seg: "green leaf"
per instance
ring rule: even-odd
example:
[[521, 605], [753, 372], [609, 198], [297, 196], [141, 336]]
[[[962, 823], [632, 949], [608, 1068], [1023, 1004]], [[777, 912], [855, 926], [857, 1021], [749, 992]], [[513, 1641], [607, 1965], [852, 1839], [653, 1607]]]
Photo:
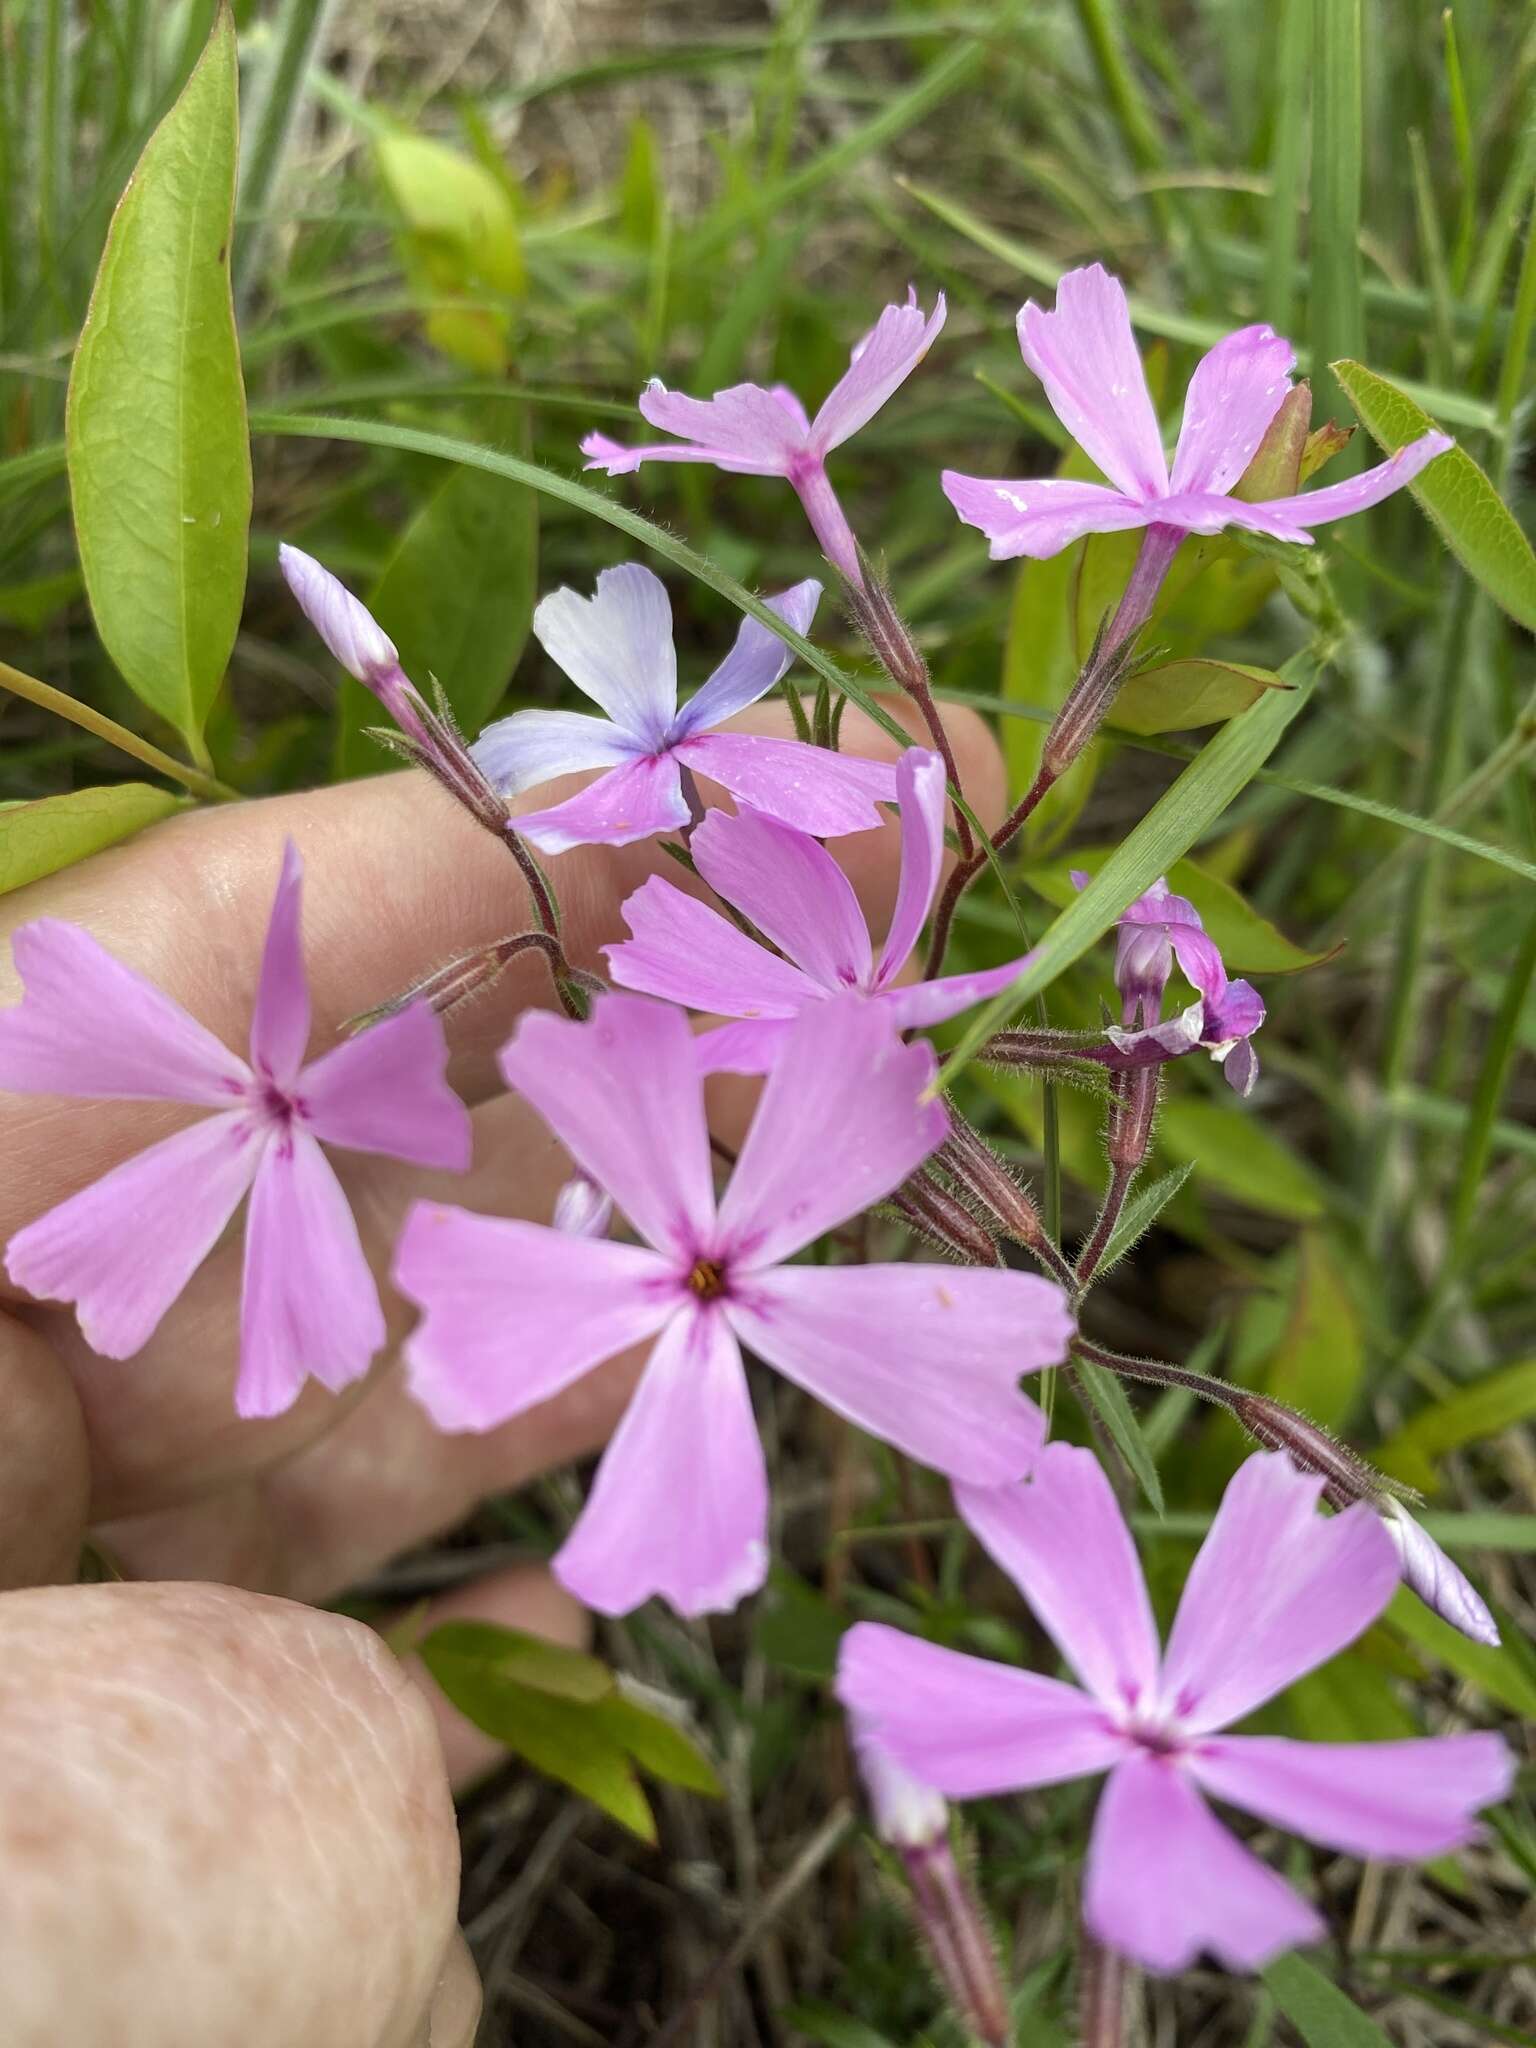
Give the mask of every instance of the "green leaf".
[[1357, 1649], [1338, 1655], [1291, 1685], [1284, 1694], [1284, 1707], [1297, 1735], [1303, 1740], [1342, 1743], [1413, 1738], [1422, 1730], [1404, 1705], [1391, 1673]]
[[672, 1719], [618, 1692], [595, 1709], [593, 1718], [648, 1774], [665, 1782], [711, 1797], [721, 1797], [721, 1784], [713, 1765], [693, 1738]]
[[1308, 2048], [1392, 2048], [1387, 2036], [1314, 1965], [1298, 1954], [1280, 1956], [1262, 1971], [1262, 1978], [1283, 2013], [1296, 2028]]
[[[1238, 891], [1188, 858], [1173, 863], [1166, 873], [1171, 889], [1191, 901], [1231, 973], [1289, 973], [1314, 966], [1334, 956], [1331, 952], [1312, 953], [1295, 944], [1248, 904]], [[1024, 871], [1025, 882], [1048, 902], [1064, 909], [1079, 893], [1070, 876], [1074, 867], [1094, 876], [1106, 865], [1115, 849], [1092, 846], [1047, 864], [1033, 864]]]
[[135, 694], [177, 729], [200, 759], [203, 729], [235, 640], [245, 589], [251, 482], [245, 401], [229, 280], [238, 119], [235, 29], [227, 4], [221, 4], [206, 48], [179, 97], [145, 147], [114, 214], [71, 372], [66, 419], [67, 463], [80, 556], [92, 613], [102, 642]]
[[378, 135], [375, 148], [381, 175], [422, 255], [441, 260], [450, 283], [480, 282], [509, 295], [521, 294], [527, 281], [517, 216], [506, 188], [484, 165], [437, 140], [402, 132]]
[[612, 1672], [596, 1658], [552, 1643], [536, 1635], [491, 1623], [468, 1620], [440, 1624], [417, 1647], [417, 1652], [450, 1699], [482, 1727], [490, 1725], [470, 1702], [481, 1702], [485, 1714], [494, 1716], [500, 1687], [537, 1690], [566, 1701], [591, 1704], [609, 1698], [616, 1688]]
[[1287, 687], [1273, 671], [1252, 665], [1192, 656], [1139, 671], [1119, 690], [1106, 721], [1119, 729], [1145, 735], [1184, 730], [1224, 721], [1250, 706], [1265, 690]]
[[821, 1594], [783, 1565], [775, 1565], [755, 1610], [754, 1640], [757, 1652], [773, 1667], [816, 1684], [829, 1684], [835, 1675], [842, 1637], [849, 1624]]
[[1137, 1418], [1121, 1381], [1116, 1374], [1086, 1359], [1075, 1357], [1072, 1368], [1080, 1376], [1086, 1392], [1155, 1512], [1160, 1516], [1164, 1511], [1164, 1498], [1155, 1462], [1144, 1440]]
[[1533, 1357], [1497, 1371], [1423, 1409], [1373, 1455], [1387, 1472], [1420, 1489], [1431, 1490], [1436, 1482], [1434, 1460], [1467, 1443], [1493, 1437], [1536, 1416], [1536, 1361]]
[[1149, 1187], [1144, 1188], [1127, 1203], [1111, 1234], [1096, 1271], [1100, 1278], [1136, 1244], [1183, 1185], [1193, 1170], [1193, 1163], [1185, 1163], [1162, 1176]]
[[7, 807], [0, 814], [0, 896], [70, 866], [129, 837], [182, 807], [183, 800], [150, 784], [130, 783], [82, 790]]
[[1053, 922], [1029, 956], [1029, 963], [1012, 987], [974, 1011], [960, 1040], [945, 1062], [937, 1084], [947, 1088], [999, 1024], [1047, 987], [1110, 927], [1130, 902], [1185, 855], [1262, 765], [1309, 698], [1316, 674], [1315, 658], [1303, 652], [1286, 664], [1286, 680], [1297, 684], [1293, 690], [1267, 692], [1252, 708], [1225, 724], [1127, 836], [1097, 874]]
[[1158, 1135], [1163, 1147], [1176, 1158], [1192, 1160], [1204, 1179], [1252, 1208], [1278, 1216], [1307, 1220], [1324, 1214], [1322, 1192], [1309, 1167], [1257, 1118], [1217, 1100], [1177, 1096], [1166, 1104], [1159, 1118]]
[[1527, 1720], [1536, 1719], [1536, 1654], [1523, 1638], [1511, 1631], [1499, 1647], [1473, 1642], [1425, 1607], [1406, 1587], [1399, 1587], [1384, 1617], [1392, 1629], [1423, 1653]]
[[[1408, 486], [1447, 545], [1477, 583], [1514, 619], [1536, 631], [1536, 552], [1487, 475], [1459, 445], [1436, 458]], [[1371, 436], [1391, 454], [1433, 428], [1436, 422], [1406, 394], [1356, 361], [1345, 359], [1333, 366], [1339, 381]]]
[[661, 233], [666, 213], [666, 196], [655, 127], [642, 114], [631, 122], [625, 162], [619, 185], [620, 226], [625, 239], [643, 249], [649, 249]]
[[1358, 1311], [1323, 1233], [1306, 1229], [1298, 1240], [1294, 1286], [1279, 1343], [1268, 1359], [1263, 1382], [1264, 1391], [1332, 1431], [1342, 1427], [1355, 1406], [1366, 1361]]
[[[370, 608], [399, 649], [404, 670], [422, 683], [430, 672], [441, 681], [460, 726], [473, 739], [502, 699], [526, 643], [537, 593], [538, 553], [538, 500], [535, 492], [479, 469], [453, 469], [411, 521], [371, 596]], [[345, 677], [339, 697], [338, 766], [344, 776], [378, 771], [378, 748], [365, 737], [365, 727], [381, 723], [378, 703], [360, 683]], [[519, 429], [526, 442], [527, 415]]]

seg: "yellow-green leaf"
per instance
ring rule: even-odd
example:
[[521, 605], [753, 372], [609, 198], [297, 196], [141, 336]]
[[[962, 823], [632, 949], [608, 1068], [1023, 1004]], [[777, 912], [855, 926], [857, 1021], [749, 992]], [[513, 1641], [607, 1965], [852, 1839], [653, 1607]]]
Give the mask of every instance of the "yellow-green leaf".
[[1312, 1173], [1303, 1160], [1252, 1115], [1218, 1101], [1175, 1094], [1162, 1111], [1157, 1132], [1164, 1148], [1173, 1158], [1193, 1160], [1204, 1182], [1262, 1212], [1302, 1220], [1319, 1217], [1324, 1211], [1323, 1195]]
[[[1477, 583], [1511, 616], [1536, 631], [1536, 552], [1488, 477], [1459, 445], [1437, 457], [1408, 486], [1447, 545]], [[1361, 363], [1346, 359], [1331, 366], [1369, 433], [1390, 454], [1430, 431], [1436, 424], [1416, 402]]]
[[709, 1797], [719, 1797], [722, 1789], [714, 1767], [692, 1736], [672, 1719], [626, 1695], [617, 1693], [594, 1711], [595, 1720], [650, 1776]]
[[[614, 1676], [600, 1660], [523, 1631], [486, 1622], [463, 1620], [440, 1624], [417, 1647], [419, 1655], [451, 1699], [484, 1727], [480, 1712], [493, 1712], [497, 1689], [507, 1687], [536, 1690], [570, 1702], [595, 1703], [614, 1694]], [[478, 1702], [480, 1713], [464, 1702]]]
[[[1189, 858], [1176, 861], [1168, 871], [1169, 886], [1192, 903], [1232, 974], [1294, 972], [1332, 958], [1332, 953], [1314, 953], [1295, 944], [1245, 901], [1238, 891]], [[1079, 894], [1070, 876], [1073, 868], [1095, 876], [1115, 850], [1102, 846], [1074, 850], [1071, 855], [1032, 864], [1023, 871], [1028, 885], [1056, 908], [1065, 908]]]
[[1143, 736], [1189, 729], [1222, 721], [1249, 707], [1267, 689], [1287, 687], [1273, 671], [1253, 665], [1193, 656], [1139, 671], [1121, 688], [1108, 714], [1108, 724]]
[[86, 789], [0, 809], [0, 896], [67, 867], [134, 834], [180, 808], [183, 800], [150, 784], [126, 784]]
[[479, 282], [510, 295], [522, 293], [526, 278], [518, 220], [506, 189], [486, 166], [444, 144], [422, 136], [391, 132], [377, 137], [377, 160], [389, 192], [421, 250], [450, 259], [461, 283]]
[[220, 7], [206, 48], [180, 96], [150, 138], [115, 211], [71, 371], [66, 419], [67, 462], [77, 537], [89, 602], [101, 640], [136, 695], [178, 730], [196, 753], [236, 635], [245, 591], [251, 479], [245, 400], [229, 281], [238, 125], [236, 34], [227, 4]]
[[1421, 1410], [1374, 1455], [1384, 1469], [1413, 1486], [1428, 1490], [1435, 1485], [1435, 1460], [1462, 1445], [1490, 1438], [1536, 1417], [1536, 1357], [1496, 1371]]

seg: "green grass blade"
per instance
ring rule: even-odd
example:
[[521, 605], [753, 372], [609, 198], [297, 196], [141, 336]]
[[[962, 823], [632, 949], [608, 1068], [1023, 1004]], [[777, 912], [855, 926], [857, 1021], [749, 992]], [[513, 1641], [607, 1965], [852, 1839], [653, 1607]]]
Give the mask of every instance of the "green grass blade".
[[1364, 325], [1358, 240], [1361, 223], [1363, 122], [1362, 107], [1362, 0], [1314, 0], [1311, 216], [1312, 283], [1309, 328], [1316, 413], [1323, 418], [1338, 412], [1341, 396], [1330, 366], [1340, 357], [1354, 358], [1363, 353]]

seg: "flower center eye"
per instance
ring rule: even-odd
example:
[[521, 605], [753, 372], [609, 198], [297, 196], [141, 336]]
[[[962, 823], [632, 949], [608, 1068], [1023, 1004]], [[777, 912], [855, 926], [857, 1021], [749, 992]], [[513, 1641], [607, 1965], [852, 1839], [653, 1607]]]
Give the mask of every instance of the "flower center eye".
[[258, 1100], [263, 1115], [270, 1121], [279, 1125], [287, 1125], [293, 1116], [296, 1106], [292, 1098], [269, 1080], [263, 1079], [260, 1084]]
[[695, 1263], [688, 1277], [687, 1287], [701, 1301], [715, 1300], [725, 1293], [725, 1275], [721, 1263], [712, 1259], [700, 1258]]

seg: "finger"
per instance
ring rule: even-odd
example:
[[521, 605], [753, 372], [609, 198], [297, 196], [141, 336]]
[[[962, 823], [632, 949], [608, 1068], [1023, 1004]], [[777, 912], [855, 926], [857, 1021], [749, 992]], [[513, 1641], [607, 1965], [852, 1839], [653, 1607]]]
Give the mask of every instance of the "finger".
[[459, 1843], [433, 1720], [417, 1689], [373, 1633], [350, 1621], [242, 1593], [202, 1586], [112, 1585], [14, 1593], [0, 1607], [6, 1650], [0, 1673], [0, 1979], [6, 1985], [6, 2048], [118, 2048], [128, 2040], [168, 2048], [243, 2048], [254, 2039], [296, 2048], [405, 2048], [419, 2038], [440, 1983], [455, 1922]]
[[89, 1487], [86, 1433], [74, 1387], [58, 1358], [41, 1338], [4, 1313], [0, 1313], [0, 1532], [0, 1590], [73, 1579], [86, 1524]]

